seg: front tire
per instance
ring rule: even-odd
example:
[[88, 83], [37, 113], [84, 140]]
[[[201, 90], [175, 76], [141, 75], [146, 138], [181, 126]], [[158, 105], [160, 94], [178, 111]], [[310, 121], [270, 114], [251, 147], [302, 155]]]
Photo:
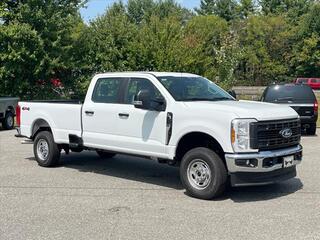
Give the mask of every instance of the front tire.
[[14, 128], [14, 114], [11, 112], [7, 112], [4, 119], [3, 118], [2, 124], [4, 129], [6, 130], [10, 130]]
[[34, 153], [36, 160], [40, 166], [45, 167], [52, 167], [57, 165], [59, 161], [60, 157], [60, 150], [58, 146], [54, 141], [52, 133], [47, 131], [41, 131], [43, 132], [38, 133], [35, 139], [34, 144]]
[[200, 148], [195, 148], [187, 152], [184, 156], [181, 162], [180, 169], [180, 177], [183, 185], [186, 189], [187, 193], [191, 196], [202, 199], [208, 200], [217, 197], [223, 193], [225, 189], [227, 181], [227, 173], [226, 168], [222, 160], [216, 153], [209, 149], [202, 147], [198, 147]]

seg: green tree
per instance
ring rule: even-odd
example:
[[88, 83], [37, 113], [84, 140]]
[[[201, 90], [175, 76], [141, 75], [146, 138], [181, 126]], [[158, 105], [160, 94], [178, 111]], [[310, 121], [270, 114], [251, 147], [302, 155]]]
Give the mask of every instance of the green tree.
[[130, 21], [136, 24], [138, 24], [142, 23], [143, 20], [147, 20], [150, 19], [156, 4], [155, 3], [153, 0], [129, 0], [127, 6], [128, 16]]
[[182, 40], [182, 27], [179, 19], [172, 17], [161, 19], [157, 16], [152, 16], [149, 23], [145, 23], [140, 29], [130, 47], [132, 59], [132, 66], [135, 66], [135, 70], [144, 71], [182, 71], [185, 59], [183, 57], [188, 57], [185, 52], [185, 49]]
[[173, 16], [183, 22], [191, 18], [192, 14], [190, 10], [182, 7], [173, 0], [156, 1], [152, 0], [129, 0], [127, 7], [128, 16], [130, 21], [136, 24], [140, 24], [144, 21], [150, 21], [151, 16], [156, 16], [162, 19]]
[[241, 59], [237, 74], [241, 81], [251, 85], [264, 85], [276, 81], [285, 81], [289, 79], [290, 75], [288, 63], [290, 58], [291, 46], [290, 41], [292, 36], [289, 25], [285, 18], [281, 16], [268, 17], [266, 16], [253, 16], [248, 18], [244, 26], [235, 26], [235, 29], [238, 29], [240, 36], [240, 46], [243, 51], [242, 59]]
[[[70, 62], [70, 55], [72, 55], [73, 41], [72, 33], [73, 27], [81, 21], [78, 11], [81, 4], [80, 0], [63, 1], [53, 0], [48, 1], [36, 0], [28, 0], [24, 1], [16, 1], [12, 4], [13, 1], [5, 1], [0, 4], [0, 16], [2, 23], [0, 30], [1, 37], [2, 35], [0, 64], [1, 68], [1, 84], [7, 86], [2, 91], [8, 94], [14, 94], [23, 93], [27, 95], [23, 97], [35, 97], [44, 92], [39, 86], [39, 82], [43, 83], [42, 87], [49, 87], [51, 78], [56, 77], [60, 78], [66, 85], [72, 85], [72, 62]], [[18, 63], [22, 62], [27, 63], [32, 59], [33, 66], [23, 67], [23, 72], [18, 71], [19, 67]], [[28, 28], [30, 33], [25, 36], [24, 35]], [[46, 93], [44, 96], [50, 97]], [[15, 60], [19, 59], [19, 62]]]
[[105, 14], [92, 21], [89, 25], [84, 27], [82, 32], [77, 42], [77, 48], [76, 61], [78, 65], [77, 67], [79, 74], [78, 84], [83, 91], [88, 86], [91, 76], [96, 73], [101, 72], [123, 71], [128, 70], [132, 70], [130, 64], [131, 60], [129, 44], [137, 33], [135, 25], [129, 21], [125, 6], [121, 3], [116, 3], [109, 8]]
[[192, 18], [185, 29], [185, 41], [189, 50], [188, 55], [192, 56], [188, 66], [189, 71], [205, 76], [212, 80], [221, 84], [226, 87], [232, 82], [234, 81], [234, 70], [238, 63], [240, 51], [238, 44], [238, 38], [236, 34], [229, 31], [228, 23], [223, 19], [216, 16], [199, 16]]
[[237, 11], [238, 5], [236, 1], [237, 0], [217, 0], [216, 3], [216, 5], [214, 9], [214, 14], [228, 21], [232, 20], [238, 17], [238, 13]]
[[29, 24], [21, 24], [13, 23], [8, 25], [0, 27], [0, 95], [15, 95], [23, 97], [27, 95], [31, 95], [38, 80], [34, 76], [40, 75], [45, 54], [43, 47], [43, 42], [37, 32], [31, 28]]
[[200, 3], [200, 7], [195, 9], [198, 14], [203, 15], [210, 15], [214, 13], [214, 9], [216, 4], [216, 0], [201, 0]]
[[216, 15], [228, 21], [232, 20], [238, 17], [238, 4], [236, 0], [202, 0], [200, 4], [200, 8], [195, 10], [201, 15]]
[[239, 14], [240, 18], [245, 19], [249, 17], [251, 15], [255, 14], [257, 10], [257, 6], [256, 6], [254, 1], [252, 0], [241, 0], [239, 1], [238, 10], [238, 16]]
[[261, 9], [262, 11], [265, 15], [272, 14], [277, 14], [275, 15], [283, 14], [287, 14], [290, 18], [294, 18], [295, 19], [299, 17], [308, 12], [309, 8], [312, 4], [312, 3], [316, 1], [313, 0], [260, 0]]
[[296, 76], [306, 76], [313, 77], [320, 76], [320, 17], [320, 4], [314, 4], [308, 14], [304, 15], [297, 27], [297, 32], [294, 36], [294, 43], [293, 57], [291, 63], [292, 70]]

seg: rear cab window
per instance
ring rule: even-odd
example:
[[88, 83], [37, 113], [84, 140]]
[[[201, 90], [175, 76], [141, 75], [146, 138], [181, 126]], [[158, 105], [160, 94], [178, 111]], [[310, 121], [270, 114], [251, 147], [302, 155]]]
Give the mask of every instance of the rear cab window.
[[311, 88], [307, 85], [306, 85], [305, 85], [283, 84], [285, 85], [277, 85], [269, 86], [265, 91], [262, 98], [262, 101], [276, 103], [314, 103], [316, 98]]
[[92, 101], [98, 103], [120, 103], [121, 101], [121, 89], [126, 79], [127, 78], [102, 78], [97, 80], [93, 93], [92, 97]]

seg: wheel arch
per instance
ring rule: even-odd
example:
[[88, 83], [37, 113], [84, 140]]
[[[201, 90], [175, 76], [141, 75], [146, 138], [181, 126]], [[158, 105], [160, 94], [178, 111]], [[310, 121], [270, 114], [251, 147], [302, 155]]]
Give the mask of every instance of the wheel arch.
[[178, 141], [177, 146], [175, 150], [175, 159], [180, 162], [185, 153], [194, 148], [199, 147], [205, 147], [210, 149], [214, 151], [223, 161], [225, 164], [225, 158], [224, 156], [225, 152], [223, 148], [216, 138], [209, 134], [201, 131], [193, 131], [183, 135]]
[[42, 118], [37, 118], [39, 119], [36, 119], [32, 125], [31, 132], [31, 137], [34, 141], [34, 139], [39, 132], [44, 131], [48, 131], [52, 133], [52, 130], [50, 124], [46, 120]]

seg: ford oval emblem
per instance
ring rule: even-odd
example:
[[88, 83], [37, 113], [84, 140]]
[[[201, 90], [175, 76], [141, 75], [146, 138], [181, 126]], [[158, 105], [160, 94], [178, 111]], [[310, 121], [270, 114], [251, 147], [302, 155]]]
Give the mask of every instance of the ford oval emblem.
[[286, 129], [282, 129], [279, 133], [283, 138], [290, 138], [292, 135], [292, 130], [289, 128], [284, 128]]

